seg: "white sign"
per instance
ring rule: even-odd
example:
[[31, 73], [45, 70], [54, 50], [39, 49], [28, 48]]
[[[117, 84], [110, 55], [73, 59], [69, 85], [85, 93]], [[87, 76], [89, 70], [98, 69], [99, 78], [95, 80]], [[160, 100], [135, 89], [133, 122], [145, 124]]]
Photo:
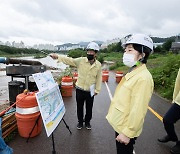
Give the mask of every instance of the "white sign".
[[39, 92], [36, 93], [36, 97], [41, 114], [44, 126], [48, 137], [51, 135], [51, 134], [56, 128], [62, 119], [65, 113], [65, 108], [63, 100], [60, 92], [59, 87], [55, 82], [53, 78], [51, 73], [47, 72], [43, 72], [45, 73], [41, 73], [33, 74], [34, 79], [38, 87], [39, 91]]

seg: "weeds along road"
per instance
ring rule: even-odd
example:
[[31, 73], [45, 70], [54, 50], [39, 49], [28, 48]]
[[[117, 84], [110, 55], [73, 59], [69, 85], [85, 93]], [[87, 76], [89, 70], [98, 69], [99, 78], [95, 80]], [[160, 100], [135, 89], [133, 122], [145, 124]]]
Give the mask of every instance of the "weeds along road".
[[[93, 117], [91, 122], [92, 126], [92, 130], [87, 130], [84, 128], [81, 130], [77, 130], [76, 127], [77, 121], [76, 112], [75, 89], [73, 91], [73, 96], [69, 97], [63, 98], [66, 109], [66, 111], [64, 119], [69, 126], [72, 132], [72, 136], [66, 128], [63, 122], [61, 122], [54, 132], [55, 148], [57, 153], [66, 154], [116, 154], [115, 139], [115, 134], [111, 126], [110, 126], [105, 118], [110, 104], [110, 99], [109, 94], [113, 94], [117, 85], [115, 81], [115, 74], [111, 72], [107, 86], [102, 82], [102, 89], [99, 95], [98, 94], [95, 98], [93, 110]], [[170, 148], [174, 145], [173, 141], [165, 144], [158, 143], [157, 138], [166, 135], [162, 123], [156, 115], [149, 110], [145, 119], [144, 128], [142, 134], [138, 138], [136, 142], [135, 149], [136, 154], [170, 154]], [[14, 139], [7, 144], [14, 149], [14, 154], [42, 154], [40, 153], [47, 154], [52, 153], [52, 142], [51, 137], [48, 138], [43, 127], [42, 133], [38, 136], [30, 139], [28, 143], [26, 143], [26, 139], [16, 135]], [[163, 99], [157, 96], [158, 95], [153, 95], [149, 105], [159, 116], [163, 116], [169, 108], [171, 104]], [[179, 137], [180, 137], [180, 122], [178, 122], [175, 127]], [[109, 90], [110, 91], [106, 90], [108, 85]]]

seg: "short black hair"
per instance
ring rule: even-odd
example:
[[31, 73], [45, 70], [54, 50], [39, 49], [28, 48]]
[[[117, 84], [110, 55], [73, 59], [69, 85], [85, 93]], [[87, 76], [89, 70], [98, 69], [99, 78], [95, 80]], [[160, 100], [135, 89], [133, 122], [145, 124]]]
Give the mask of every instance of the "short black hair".
[[133, 48], [140, 53], [145, 53], [145, 56], [141, 59], [139, 60], [143, 63], [147, 63], [148, 58], [151, 52], [151, 49], [143, 45], [137, 44], [132, 44]]

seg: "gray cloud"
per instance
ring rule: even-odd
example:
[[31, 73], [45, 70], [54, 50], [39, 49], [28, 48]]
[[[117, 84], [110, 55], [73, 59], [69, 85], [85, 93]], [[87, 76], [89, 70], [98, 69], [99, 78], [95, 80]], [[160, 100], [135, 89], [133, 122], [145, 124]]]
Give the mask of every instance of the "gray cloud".
[[34, 41], [55, 43], [60, 42], [72, 42], [76, 43], [80, 41], [103, 40], [112, 39], [116, 37], [121, 37], [127, 34], [135, 32], [140, 32], [157, 36], [162, 36], [164, 37], [180, 33], [179, 29], [180, 25], [180, 20], [179, 0], [167, 0], [161, 1], [153, 0], [149, 1], [137, 0], [110, 0], [98, 0], [94, 1], [88, 0], [85, 1], [81, 0], [53, 0], [49, 1], [41, 0], [33, 0], [29, 1], [19, 0], [9, 0], [1, 2], [0, 8], [1, 12], [0, 16], [1, 20], [0, 27], [1, 31], [0, 36], [0, 40], [26, 40], [28, 44], [37, 43]]

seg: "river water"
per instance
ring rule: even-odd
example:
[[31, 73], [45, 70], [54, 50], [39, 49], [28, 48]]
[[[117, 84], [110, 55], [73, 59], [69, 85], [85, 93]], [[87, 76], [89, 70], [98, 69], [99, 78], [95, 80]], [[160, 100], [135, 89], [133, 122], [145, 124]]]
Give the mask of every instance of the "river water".
[[[6, 72], [5, 69], [7, 65], [5, 64], [0, 63], [0, 105], [8, 103], [9, 98], [8, 83], [9, 82], [11, 81], [11, 77], [10, 76], [6, 76]], [[52, 59], [53, 58], [47, 57], [39, 59], [34, 59], [34, 57], [21, 57], [19, 58], [15, 58], [18, 59], [29, 60], [33, 60], [40, 61], [41, 63], [46, 65], [47, 66], [52, 67], [57, 69], [55, 70], [51, 70], [52, 74], [58, 75], [61, 72], [68, 66], [62, 63], [57, 63], [57, 61]], [[14, 78], [14, 80], [23, 81], [24, 83], [24, 79], [22, 78]], [[33, 80], [32, 77], [28, 78], [32, 81]], [[11, 66], [13, 64], [10, 64], [7, 66]]]

